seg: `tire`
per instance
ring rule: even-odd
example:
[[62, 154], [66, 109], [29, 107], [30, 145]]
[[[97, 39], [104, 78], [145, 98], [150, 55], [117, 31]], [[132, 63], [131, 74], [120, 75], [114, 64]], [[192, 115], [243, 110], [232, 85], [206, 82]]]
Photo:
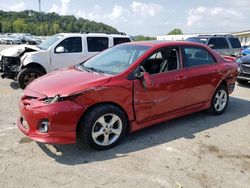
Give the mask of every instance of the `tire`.
[[[118, 144], [120, 140], [124, 137], [127, 127], [127, 120], [126, 116], [122, 110], [118, 107], [108, 104], [100, 105], [92, 109], [85, 114], [79, 123], [78, 135], [83, 143], [85, 145], [96, 150], [104, 150], [109, 149], [113, 147]], [[113, 121], [115, 123], [110, 123]]]
[[237, 79], [237, 82], [240, 84], [247, 84], [248, 82], [248, 80], [245, 80]]
[[220, 85], [216, 90], [212, 98], [211, 102], [211, 106], [209, 110], [210, 113], [215, 115], [219, 115], [223, 113], [226, 109], [228, 104], [229, 99], [229, 95], [228, 94], [227, 89], [224, 85]]
[[27, 67], [23, 69], [18, 73], [17, 77], [17, 81], [21, 89], [23, 89], [30, 83], [35, 79], [36, 79], [41, 76], [45, 74], [45, 72], [40, 69], [31, 67]]

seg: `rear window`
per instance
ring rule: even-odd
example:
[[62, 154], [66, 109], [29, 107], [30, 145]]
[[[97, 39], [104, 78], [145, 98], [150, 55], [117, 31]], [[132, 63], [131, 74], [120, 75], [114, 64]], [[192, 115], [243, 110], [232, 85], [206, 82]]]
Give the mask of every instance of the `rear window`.
[[238, 38], [229, 38], [229, 40], [231, 44], [232, 48], [241, 48], [241, 45]]
[[130, 42], [131, 41], [130, 38], [113, 38], [114, 40], [114, 45], [117, 45], [123, 43]]
[[87, 41], [88, 49], [89, 52], [99, 52], [104, 50], [108, 48], [109, 40], [107, 37], [87, 37]]
[[206, 44], [206, 43], [208, 39], [207, 38], [195, 37], [191, 37], [187, 39], [187, 41], [201, 43], [202, 44]]

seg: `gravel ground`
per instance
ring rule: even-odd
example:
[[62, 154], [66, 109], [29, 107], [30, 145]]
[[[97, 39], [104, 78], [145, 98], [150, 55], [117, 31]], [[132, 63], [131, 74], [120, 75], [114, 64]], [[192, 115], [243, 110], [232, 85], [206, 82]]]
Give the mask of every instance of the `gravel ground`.
[[24, 136], [16, 127], [16, 120], [19, 114], [17, 104], [22, 91], [14, 81], [0, 79], [0, 187], [76, 187], [190, 187], [222, 187], [233, 188], [238, 187], [245, 188], [250, 187], [250, 85], [237, 85], [235, 91], [231, 96], [228, 108], [222, 116], [212, 116], [204, 112], [200, 112], [157, 125], [127, 136], [121, 144], [114, 148], [106, 151], [94, 151], [83, 148], [80, 144], [64, 145], [48, 145], [35, 142]]

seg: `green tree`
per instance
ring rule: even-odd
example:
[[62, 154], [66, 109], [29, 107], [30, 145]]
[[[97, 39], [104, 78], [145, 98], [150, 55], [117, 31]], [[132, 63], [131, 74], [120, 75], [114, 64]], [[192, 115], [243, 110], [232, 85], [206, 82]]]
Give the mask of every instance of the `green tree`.
[[156, 40], [156, 38], [155, 37], [151, 37], [140, 35], [138, 35], [131, 38], [135, 41], [143, 41], [152, 40]]
[[175, 28], [169, 32], [168, 35], [179, 35], [183, 34], [181, 29], [177, 28]]
[[20, 18], [16, 19], [13, 23], [13, 27], [14, 31], [20, 33], [24, 32], [24, 30], [26, 26], [25, 21], [23, 19]]
[[60, 32], [107, 32], [118, 33], [117, 29], [105, 24], [96, 22], [81, 18], [77, 18], [74, 16], [61, 16], [55, 13], [38, 12], [31, 10], [27, 10], [19, 12], [9, 11], [10, 12], [0, 10], [0, 20], [2, 24], [2, 32], [6, 33], [9, 32], [26, 32], [37, 35], [51, 35]]

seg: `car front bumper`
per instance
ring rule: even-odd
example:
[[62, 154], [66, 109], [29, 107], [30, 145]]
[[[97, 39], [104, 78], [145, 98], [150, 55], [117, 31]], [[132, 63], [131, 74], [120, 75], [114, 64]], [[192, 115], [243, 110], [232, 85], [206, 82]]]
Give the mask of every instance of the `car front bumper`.
[[[22, 115], [18, 119], [17, 124], [18, 128], [26, 135], [32, 139], [39, 142], [55, 144], [68, 144], [76, 142], [76, 127], [81, 116], [83, 112], [83, 107], [78, 105], [71, 101], [65, 101], [57, 102], [53, 104], [44, 104], [40, 101], [33, 100], [29, 101], [20, 99], [19, 104], [19, 109]], [[40, 123], [45, 120], [48, 121], [49, 125], [48, 132], [44, 133], [40, 132], [39, 129]]]

